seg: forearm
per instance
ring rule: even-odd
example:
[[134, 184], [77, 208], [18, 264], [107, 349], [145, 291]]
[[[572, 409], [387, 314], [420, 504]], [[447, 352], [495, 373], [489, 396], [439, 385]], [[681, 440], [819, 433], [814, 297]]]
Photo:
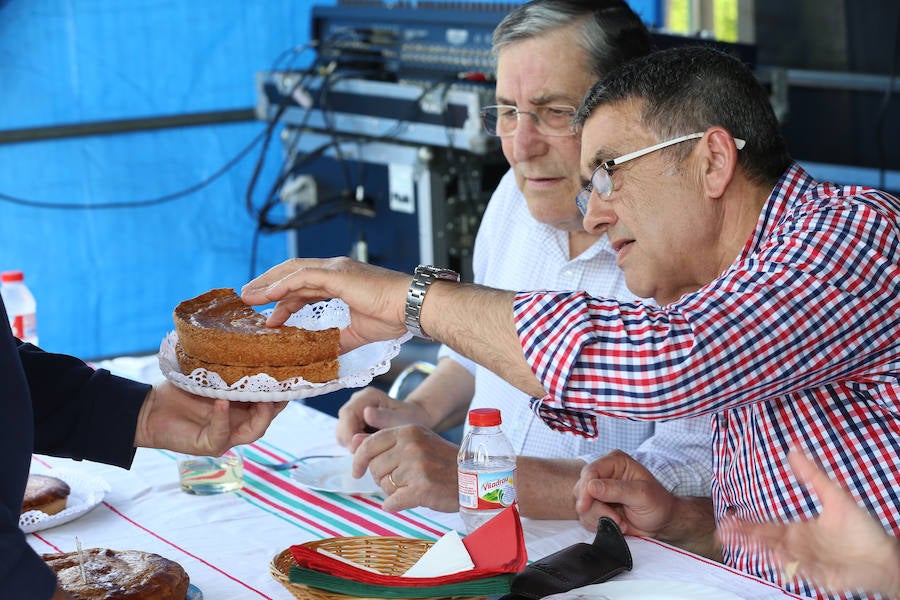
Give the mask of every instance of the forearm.
[[428, 427], [437, 432], [441, 432], [463, 423], [474, 393], [474, 377], [461, 365], [451, 358], [443, 358], [438, 363], [434, 371], [417, 387], [407, 395], [406, 401], [417, 404], [427, 413], [429, 418]]
[[655, 533], [653, 537], [659, 540], [711, 559], [721, 562], [722, 558], [721, 546], [716, 537], [716, 526], [711, 498], [705, 497], [690, 497], [678, 496], [676, 500], [676, 504], [674, 512], [666, 527]]
[[[425, 332], [462, 354], [494, 372], [511, 384], [532, 396], [543, 397], [546, 393], [525, 359], [519, 339], [513, 315], [514, 292], [500, 290], [469, 284], [459, 285], [437, 280], [430, 288], [421, 310], [421, 323]], [[472, 315], [478, 315], [477, 325], [473, 323]]]
[[520, 513], [526, 517], [536, 519], [577, 519], [573, 489], [579, 478], [581, 470], [585, 463], [577, 459], [543, 459], [535, 457], [521, 456], [517, 458], [517, 472], [516, 483]]

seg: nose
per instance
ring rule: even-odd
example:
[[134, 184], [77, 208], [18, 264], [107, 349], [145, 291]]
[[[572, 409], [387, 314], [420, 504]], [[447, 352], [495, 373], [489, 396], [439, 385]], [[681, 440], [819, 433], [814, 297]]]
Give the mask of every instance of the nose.
[[543, 135], [538, 132], [536, 126], [537, 124], [530, 114], [523, 113], [519, 115], [517, 127], [515, 132], [510, 138], [513, 156], [516, 161], [525, 161], [542, 154], [546, 151], [547, 146]]
[[608, 228], [614, 225], [618, 219], [611, 202], [601, 200], [595, 192], [591, 197], [588, 203], [586, 212], [583, 218], [583, 226], [586, 231], [593, 234], [598, 235], [605, 233]]

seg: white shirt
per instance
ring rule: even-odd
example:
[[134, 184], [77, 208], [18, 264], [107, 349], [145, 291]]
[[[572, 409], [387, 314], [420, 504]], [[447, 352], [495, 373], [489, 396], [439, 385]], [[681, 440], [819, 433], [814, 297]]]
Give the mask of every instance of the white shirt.
[[[475, 378], [475, 391], [470, 408], [493, 407], [501, 409], [502, 429], [519, 455], [547, 458], [581, 458], [588, 462], [616, 448], [629, 453], [647, 467], [669, 490], [682, 495], [708, 496], [712, 465], [710, 419], [705, 417], [664, 422], [634, 421], [609, 417], [600, 418], [600, 434], [595, 440], [553, 431], [530, 410], [529, 397], [490, 371], [443, 346], [438, 356], [452, 358], [472, 372]], [[496, 288], [510, 290], [586, 291], [595, 296], [632, 300], [636, 297], [628, 290], [606, 235], [577, 257], [569, 260], [569, 233], [536, 221], [531, 215], [511, 169], [504, 175], [492, 196], [481, 222], [474, 246], [473, 269], [475, 282]]]

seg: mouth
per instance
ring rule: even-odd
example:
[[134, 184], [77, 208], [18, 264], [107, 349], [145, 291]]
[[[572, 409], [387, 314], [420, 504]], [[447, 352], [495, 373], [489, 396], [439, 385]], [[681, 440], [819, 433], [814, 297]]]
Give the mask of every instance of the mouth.
[[529, 185], [536, 187], [546, 187], [558, 183], [564, 179], [560, 177], [536, 177], [526, 176], [525, 179]]
[[635, 242], [635, 240], [631, 239], [619, 239], [611, 242], [611, 246], [613, 250], [618, 254], [621, 250]]
[[622, 262], [630, 249], [635, 242], [633, 239], [618, 239], [614, 241], [611, 241], [611, 246], [616, 254], [616, 261], [619, 266], [621, 266]]

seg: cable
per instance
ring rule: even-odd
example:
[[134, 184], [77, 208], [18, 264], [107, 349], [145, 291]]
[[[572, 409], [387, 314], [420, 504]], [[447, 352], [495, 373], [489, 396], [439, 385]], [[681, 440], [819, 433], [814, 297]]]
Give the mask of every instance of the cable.
[[[271, 126], [268, 126], [256, 136], [232, 158], [210, 176], [179, 191], [153, 198], [135, 201], [120, 201], [104, 203], [84, 203], [76, 204], [68, 203], [39, 201], [22, 198], [0, 192], [0, 200], [13, 204], [35, 208], [66, 210], [105, 210], [131, 208], [143, 208], [167, 203], [194, 193], [206, 187], [218, 179], [232, 168], [246, 156], [264, 137], [268, 146], [268, 139], [271, 135]], [[318, 42], [314, 40], [302, 46], [289, 49], [282, 52], [273, 63], [273, 70], [286, 56], [293, 55], [292, 60], [296, 60], [303, 52], [316, 46]]]
[[78, 204], [38, 201], [20, 198], [0, 192], [0, 199], [9, 203], [36, 208], [71, 210], [98, 210], [132, 208], [140, 208], [167, 203], [191, 194], [207, 186], [222, 176], [239, 162], [256, 146], [267, 132], [263, 131], [259, 134], [246, 146], [224, 165], [210, 176], [203, 180], [179, 191], [154, 198], [137, 201], [122, 201], [103, 203], [82, 203]]

